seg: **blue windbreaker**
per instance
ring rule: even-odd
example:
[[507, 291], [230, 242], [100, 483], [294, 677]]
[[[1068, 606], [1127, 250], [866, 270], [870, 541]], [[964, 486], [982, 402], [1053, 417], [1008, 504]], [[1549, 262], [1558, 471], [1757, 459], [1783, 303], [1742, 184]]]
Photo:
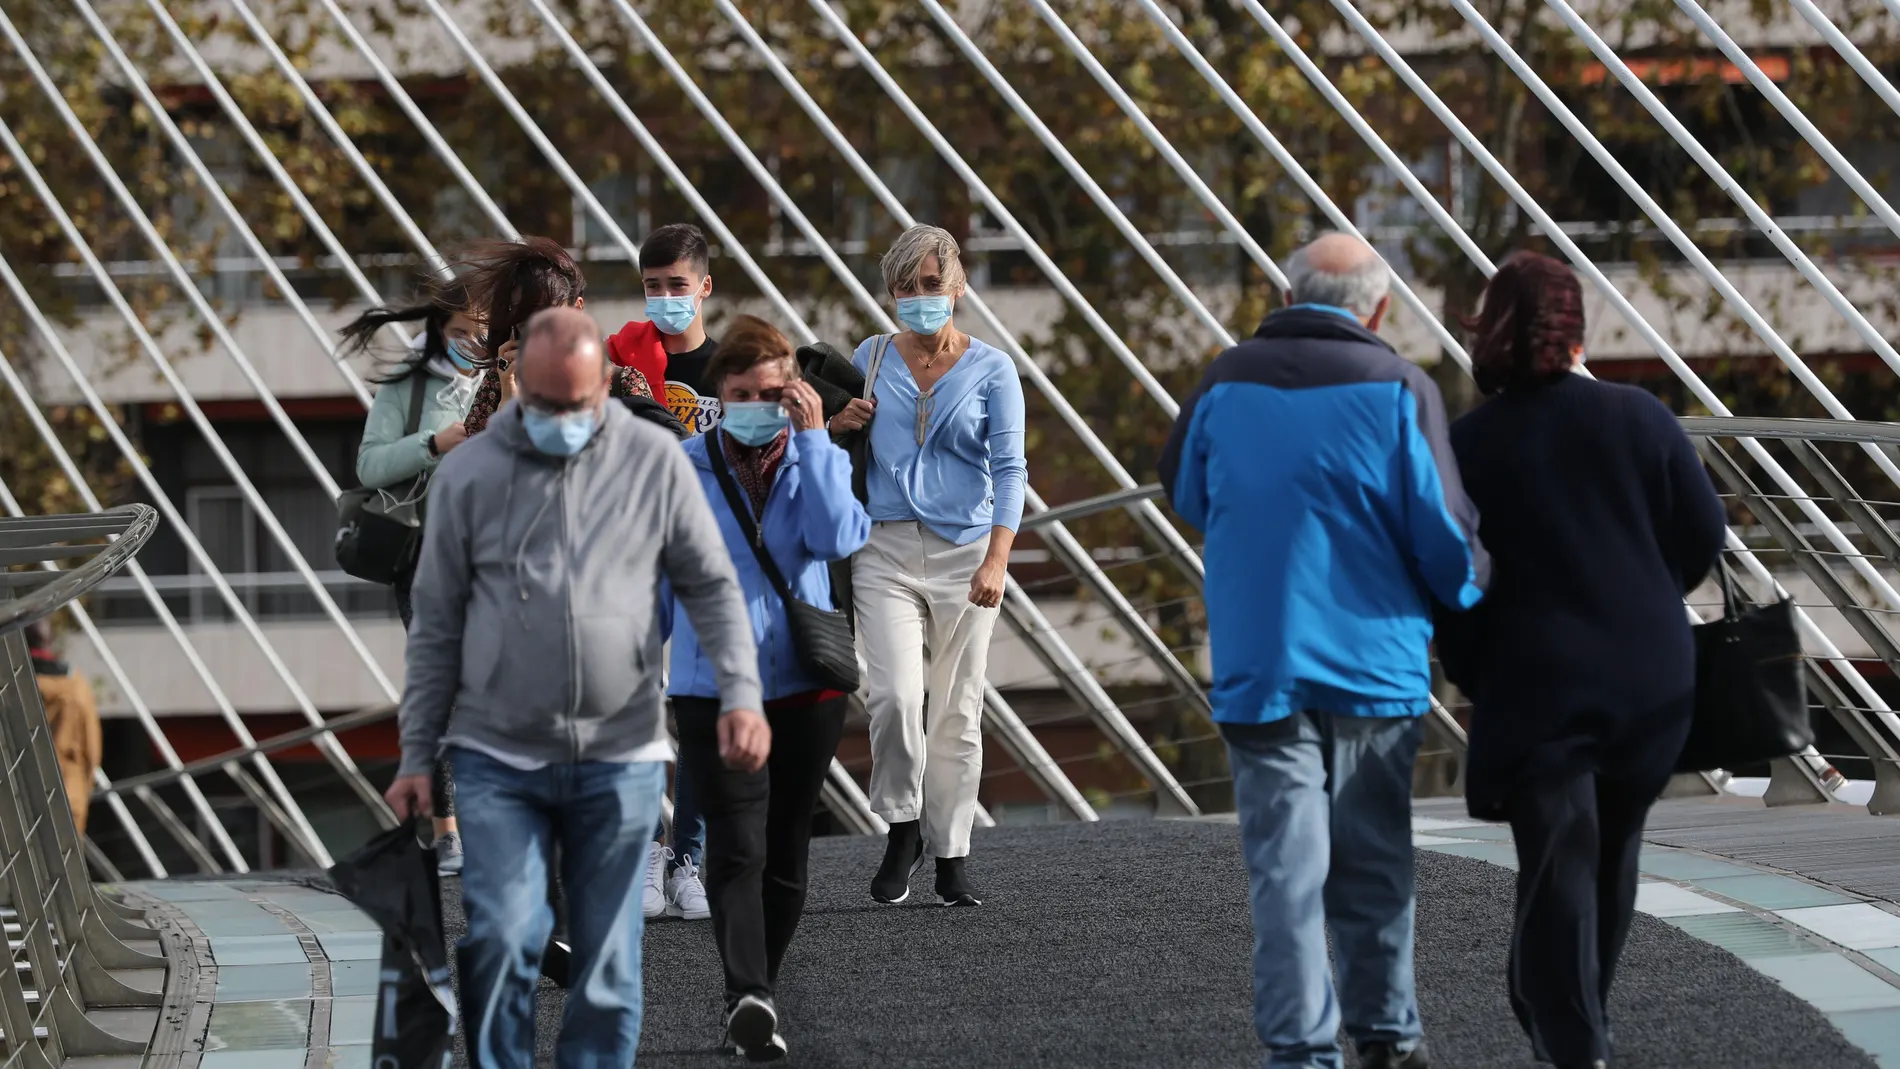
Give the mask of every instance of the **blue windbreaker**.
[[[864, 545], [870, 532], [869, 518], [853, 493], [850, 455], [831, 441], [828, 431], [818, 429], [793, 434], [768, 494], [760, 529], [767, 549], [798, 599], [823, 608], [834, 608], [827, 562], [845, 559]], [[683, 441], [737, 571], [759, 651], [759, 673], [766, 701], [820, 689], [796, 656], [782, 602], [764, 574], [711, 469], [706, 450], [724, 439], [717, 430]], [[662, 619], [669, 621], [672, 641], [668, 694], [675, 696], [718, 697], [716, 676], [682, 607], [675, 605], [669, 589], [662, 589]]]
[[1442, 399], [1431, 379], [1356, 321], [1334, 310], [1301, 305], [1270, 315], [1254, 337], [1217, 356], [1178, 418], [1160, 460], [1161, 476], [1177, 514], [1205, 533], [1206, 601], [1214, 680], [1211, 698], [1217, 722], [1263, 724], [1305, 709], [1358, 716], [1417, 716], [1429, 707], [1433, 595], [1452, 608], [1466, 609], [1480, 601], [1490, 565], [1476, 537], [1477, 512], [1465, 495], [1448, 442]]

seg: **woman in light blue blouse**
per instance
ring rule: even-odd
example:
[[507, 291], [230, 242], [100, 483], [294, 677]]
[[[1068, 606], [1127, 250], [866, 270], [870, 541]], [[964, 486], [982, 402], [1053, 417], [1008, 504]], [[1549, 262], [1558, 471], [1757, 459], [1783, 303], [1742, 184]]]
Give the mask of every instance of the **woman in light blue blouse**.
[[951, 314], [966, 282], [955, 240], [943, 229], [919, 225], [906, 231], [881, 262], [883, 277], [904, 332], [868, 339], [855, 350], [854, 364], [866, 373], [868, 400], [855, 400], [831, 421], [836, 433], [870, 427], [866, 488], [873, 533], [851, 564], [854, 602], [867, 664], [872, 767], [869, 794], [872, 808], [891, 825], [885, 858], [871, 886], [874, 899], [893, 903], [907, 899], [910, 879], [928, 856], [936, 857], [936, 892], [947, 906], [981, 903], [965, 871], [981, 773], [983, 693], [989, 644], [1003, 594], [1009, 552], [1022, 514], [1026, 483], [1023, 394], [1013, 363], [1005, 353], [956, 329]]

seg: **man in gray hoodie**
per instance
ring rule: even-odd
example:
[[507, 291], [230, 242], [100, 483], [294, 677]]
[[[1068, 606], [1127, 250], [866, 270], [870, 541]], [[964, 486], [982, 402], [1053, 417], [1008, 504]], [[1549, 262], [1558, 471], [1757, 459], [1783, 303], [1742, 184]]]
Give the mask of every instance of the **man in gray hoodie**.
[[673, 436], [608, 402], [610, 370], [594, 320], [578, 310], [559, 307], [530, 320], [517, 367], [517, 397], [478, 435], [443, 460], [434, 477], [407, 649], [407, 681], [400, 717], [402, 764], [387, 797], [400, 818], [430, 812], [430, 765], [445, 747], [452, 765], [465, 850], [462, 895], [469, 928], [458, 951], [469, 1063], [479, 1069], [530, 1065], [534, 1055], [533, 992], [553, 920], [547, 889], [557, 844], [573, 948], [572, 973], [556, 1060], [565, 1065], [633, 1065], [642, 1016], [640, 884], [670, 756], [663, 715], [661, 643], [654, 592], [665, 576], [713, 656], [723, 712], [718, 725], [722, 757], [734, 767], [756, 771], [770, 751], [750, 622], [729, 555], [688, 460]]

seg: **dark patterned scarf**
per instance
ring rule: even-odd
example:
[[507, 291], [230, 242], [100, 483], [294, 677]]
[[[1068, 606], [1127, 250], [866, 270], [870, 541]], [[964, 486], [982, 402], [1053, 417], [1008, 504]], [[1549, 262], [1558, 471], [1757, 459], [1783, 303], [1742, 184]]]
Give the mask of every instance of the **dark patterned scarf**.
[[[465, 424], [466, 433], [472, 436], [484, 429], [489, 419], [500, 406], [501, 398], [500, 374], [495, 368], [484, 370]], [[615, 366], [609, 393], [614, 397], [635, 396], [655, 397], [650, 385], [643, 373], [632, 367]]]
[[718, 435], [725, 447], [725, 454], [734, 477], [749, 499], [755, 521], [760, 518], [778, 469], [783, 459], [789, 439], [789, 430], [781, 432], [769, 442], [759, 447], [746, 446], [725, 434]]

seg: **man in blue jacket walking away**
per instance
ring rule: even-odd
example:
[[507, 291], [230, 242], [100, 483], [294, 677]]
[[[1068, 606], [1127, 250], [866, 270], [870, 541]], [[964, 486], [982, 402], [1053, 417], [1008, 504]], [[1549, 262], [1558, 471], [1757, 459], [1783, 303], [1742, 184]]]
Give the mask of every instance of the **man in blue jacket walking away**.
[[[1342, 1068], [1337, 1038], [1342, 1020], [1365, 1068], [1427, 1069], [1413, 976], [1414, 882], [1410, 819], [1412, 770], [1429, 704], [1432, 597], [1458, 610], [1477, 604], [1488, 576], [1488, 560], [1476, 538], [1477, 514], [1464, 493], [1449, 446], [1442, 400], [1433, 382], [1375, 334], [1389, 306], [1388, 269], [1368, 245], [1348, 235], [1328, 233], [1288, 259], [1288, 307], [1269, 316], [1254, 336], [1216, 357], [1177, 421], [1160, 461], [1161, 475], [1177, 514], [1204, 531], [1214, 715], [1228, 747], [1253, 900], [1255, 1028], [1274, 1067]], [[1330, 926], [1338, 985], [1327, 968]]]

